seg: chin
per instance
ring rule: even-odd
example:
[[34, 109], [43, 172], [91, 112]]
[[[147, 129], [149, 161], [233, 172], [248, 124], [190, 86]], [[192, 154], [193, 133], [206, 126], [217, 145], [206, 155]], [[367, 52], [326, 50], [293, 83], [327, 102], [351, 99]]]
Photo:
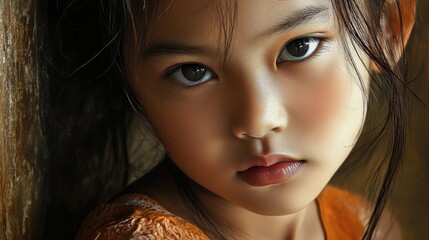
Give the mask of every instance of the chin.
[[286, 192], [282, 191], [279, 193], [274, 193], [262, 192], [259, 194], [251, 196], [247, 196], [243, 195], [237, 204], [249, 211], [259, 215], [270, 216], [283, 216], [297, 213], [303, 210], [309, 206], [316, 199], [318, 194], [314, 195], [314, 191], [297, 191], [299, 192], [292, 191], [288, 191]]

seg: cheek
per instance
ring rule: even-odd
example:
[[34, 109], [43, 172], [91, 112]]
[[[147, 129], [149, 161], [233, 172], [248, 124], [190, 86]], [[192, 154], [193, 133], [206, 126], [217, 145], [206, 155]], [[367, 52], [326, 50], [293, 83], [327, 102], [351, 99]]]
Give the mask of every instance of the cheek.
[[215, 99], [216, 97], [211, 94], [216, 86], [205, 86], [208, 88], [199, 90], [200, 97], [194, 94], [194, 96], [185, 100], [171, 99], [167, 97], [162, 98], [153, 91], [147, 92], [142, 99], [142, 104], [147, 116], [155, 131], [157, 136], [170, 156], [178, 167], [193, 179], [197, 179], [199, 183], [210, 189], [214, 189], [218, 188], [219, 181], [227, 181], [227, 179], [212, 181], [208, 181], [208, 179], [216, 179], [221, 172], [228, 176], [234, 176], [235, 172], [235, 168], [226, 168], [223, 166], [231, 166], [234, 159], [240, 159], [239, 152], [231, 150], [230, 140], [225, 138], [225, 115], [220, 114], [221, 108]]
[[149, 82], [137, 93], [140, 97], [139, 100], [148, 119], [152, 125], [158, 137], [171, 156], [173, 156], [178, 159], [188, 159], [203, 155], [216, 155], [215, 152], [211, 153], [216, 146], [221, 144], [218, 136], [225, 131], [224, 119], [220, 113], [221, 109], [216, 100], [216, 84], [208, 83], [196, 90], [178, 90], [177, 86], [172, 87], [171, 83], [164, 85], [160, 85], [156, 84], [156, 88]]
[[333, 57], [312, 68], [312, 72], [303, 76], [295, 82], [294, 91], [290, 91], [292, 102], [288, 106], [290, 118], [289, 127], [298, 135], [297, 139], [299, 139], [307, 144], [313, 144], [313, 146], [308, 146], [317, 150], [322, 150], [327, 153], [331, 149], [335, 150], [342, 149], [346, 149], [350, 151], [359, 133], [365, 117], [365, 113], [366, 105], [364, 97], [358, 78], [352, 74], [353, 70], [350, 70], [345, 67], [345, 63], [337, 61], [340, 58]]

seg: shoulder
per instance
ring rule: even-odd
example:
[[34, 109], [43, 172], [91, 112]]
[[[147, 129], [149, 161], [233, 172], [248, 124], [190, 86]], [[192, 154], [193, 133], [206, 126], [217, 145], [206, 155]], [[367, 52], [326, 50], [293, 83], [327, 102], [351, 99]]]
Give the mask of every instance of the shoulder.
[[331, 186], [327, 186], [321, 193], [317, 199], [320, 219], [326, 235], [326, 239], [336, 239], [340, 237], [343, 239], [361, 239], [365, 230], [364, 225], [361, 220], [361, 211], [362, 205], [361, 198], [347, 191]]
[[[348, 239], [361, 239], [364, 233], [373, 210], [373, 205], [363, 197], [333, 186], [328, 186], [322, 192], [317, 200], [319, 205], [319, 211], [322, 222], [325, 228], [326, 234], [330, 234], [335, 236], [354, 235]], [[392, 214], [388, 210], [384, 210], [381, 216], [374, 236], [372, 239], [386, 239], [397, 240], [401, 239], [399, 224], [395, 220]]]
[[122, 197], [111, 203], [102, 205], [97, 208], [91, 213], [87, 217], [83, 223], [75, 239], [132, 239], [136, 238], [140, 239], [208, 239], [199, 228], [187, 221], [169, 212], [155, 201], [147, 196], [139, 194], [130, 194]]

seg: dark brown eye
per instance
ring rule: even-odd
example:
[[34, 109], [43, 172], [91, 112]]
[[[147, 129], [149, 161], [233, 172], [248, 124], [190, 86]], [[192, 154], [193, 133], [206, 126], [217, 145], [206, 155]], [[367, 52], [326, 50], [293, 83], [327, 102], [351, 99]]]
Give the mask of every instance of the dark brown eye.
[[175, 71], [171, 74], [172, 77], [180, 83], [187, 86], [197, 85], [213, 78], [216, 76], [212, 71], [204, 66], [197, 64], [184, 64], [178, 67], [177, 67]]
[[304, 60], [309, 57], [315, 52], [319, 45], [321, 40], [320, 38], [312, 37], [306, 37], [302, 38], [296, 39], [286, 44], [279, 55], [277, 61], [278, 63], [285, 62], [296, 61], [300, 61]]
[[183, 75], [187, 80], [195, 82], [199, 81], [206, 75], [207, 69], [201, 66], [192, 64], [189, 65], [185, 65], [181, 67], [181, 70]]

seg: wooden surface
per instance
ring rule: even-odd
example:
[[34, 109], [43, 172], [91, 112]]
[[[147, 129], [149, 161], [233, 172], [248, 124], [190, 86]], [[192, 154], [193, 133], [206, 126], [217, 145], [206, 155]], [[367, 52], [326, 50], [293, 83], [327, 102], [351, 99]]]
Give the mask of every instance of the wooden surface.
[[36, 7], [37, 1], [19, 0], [0, 0], [0, 239], [37, 239], [41, 228], [44, 199], [44, 179], [41, 167], [41, 127], [39, 101], [40, 74], [41, 66], [38, 58], [39, 54], [38, 49], [42, 46], [38, 37], [37, 24], [39, 18]]

